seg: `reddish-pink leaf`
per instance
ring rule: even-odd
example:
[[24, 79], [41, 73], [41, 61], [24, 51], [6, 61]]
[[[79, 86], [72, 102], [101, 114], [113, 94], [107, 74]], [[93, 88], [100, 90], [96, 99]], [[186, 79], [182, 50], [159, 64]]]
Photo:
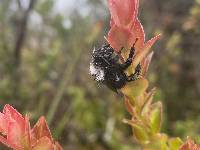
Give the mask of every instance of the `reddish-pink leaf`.
[[30, 149], [32, 143], [31, 142], [31, 129], [28, 115], [26, 115], [25, 118], [25, 128], [24, 135], [25, 135], [24, 139], [25, 143], [24, 142], [25, 147], [26, 147]]
[[142, 50], [143, 46], [144, 48], [145, 37], [145, 33], [142, 25], [138, 19], [137, 18], [134, 24], [133, 25], [135, 26], [132, 27], [132, 31], [136, 38], [138, 38], [138, 40], [135, 46], [136, 52], [137, 53]]
[[137, 19], [139, 7], [139, 0], [135, 0], [135, 13], [136, 19]]
[[7, 117], [2, 113], [0, 113], [0, 132], [5, 135], [7, 134], [8, 128], [8, 123], [9, 121]]
[[18, 111], [8, 104], [4, 106], [3, 112], [7, 118], [9, 118], [11, 121], [12, 119], [15, 120], [17, 122], [20, 128], [20, 130], [23, 130], [25, 127], [25, 121], [23, 117]]
[[8, 131], [7, 138], [8, 142], [14, 144], [12, 145], [16, 145], [20, 147], [23, 147], [22, 142], [23, 144], [24, 136], [24, 130], [21, 130], [21, 128], [19, 124], [15, 121], [11, 122], [10, 122], [8, 127]]
[[39, 139], [35, 145], [33, 146], [32, 150], [54, 150], [54, 146], [50, 139], [48, 137], [44, 137], [40, 139]]
[[181, 150], [200, 150], [200, 146], [196, 144], [195, 144], [193, 140], [189, 138], [186, 142], [187, 143], [185, 143], [178, 149]]
[[112, 17], [110, 20], [110, 27], [114, 26], [115, 24], [114, 20], [113, 19]]
[[32, 136], [33, 134], [34, 138], [39, 139], [46, 136], [47, 137], [52, 141], [53, 141], [53, 139], [50, 132], [49, 128], [46, 121], [44, 117], [42, 116], [35, 125], [32, 130]]
[[129, 25], [134, 22], [134, 21], [136, 17], [138, 5], [138, 0], [109, 0], [109, 7], [111, 14], [111, 16], [116, 25], [119, 26], [121, 25], [125, 26]]
[[57, 142], [55, 142], [54, 145], [54, 150], [63, 150], [63, 149], [59, 143]]
[[13, 143], [8, 142], [7, 139], [1, 136], [0, 137], [0, 142], [9, 147], [15, 150], [24, 150], [22, 148], [12, 144]]
[[141, 51], [139, 51], [139, 52], [135, 57], [132, 64], [132, 68], [135, 69], [136, 66], [142, 61], [144, 60], [142, 59], [146, 59], [145, 58], [148, 54], [150, 50], [150, 49], [155, 42], [160, 38], [160, 35], [157, 36], [148, 41], [145, 45]]
[[118, 51], [123, 47], [129, 49], [133, 44], [135, 40], [135, 36], [132, 33], [130, 29], [123, 27], [119, 26], [121, 27], [115, 25], [115, 26], [112, 27], [108, 34], [108, 38], [107, 38], [109, 43], [112, 47]]
[[144, 49], [150, 49], [157, 40], [160, 39], [161, 35], [160, 34], [158, 35], [146, 42], [145, 47], [144, 45]]
[[4, 108], [3, 113], [0, 113], [0, 132], [2, 136], [0, 134], [0, 142], [15, 150], [23, 150], [27, 149], [34, 150], [62, 150], [62, 147], [57, 143], [54, 144], [54, 142], [47, 124], [45, 118], [41, 117], [32, 130], [31, 129], [29, 119], [27, 115], [26, 114], [25, 118], [11, 106], [7, 104]]
[[1, 142], [2, 142], [9, 146], [12, 146], [12, 148], [16, 147], [20, 148], [29, 147], [30, 140], [30, 136], [28, 133], [31, 131], [27, 129], [30, 128], [29, 122], [28, 119], [24, 119], [20, 113], [16, 111], [13, 107], [7, 104], [5, 106], [3, 110], [3, 115], [1, 112], [0, 115], [0, 126], [2, 134], [6, 135], [5, 136], [3, 141], [1, 138]]

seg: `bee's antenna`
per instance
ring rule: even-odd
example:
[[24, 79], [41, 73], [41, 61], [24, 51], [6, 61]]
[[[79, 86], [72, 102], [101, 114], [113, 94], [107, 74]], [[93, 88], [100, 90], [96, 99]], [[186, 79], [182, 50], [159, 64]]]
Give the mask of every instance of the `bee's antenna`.
[[140, 38], [136, 38], [136, 39], [132, 47], [134, 47], [136, 43], [139, 39]]

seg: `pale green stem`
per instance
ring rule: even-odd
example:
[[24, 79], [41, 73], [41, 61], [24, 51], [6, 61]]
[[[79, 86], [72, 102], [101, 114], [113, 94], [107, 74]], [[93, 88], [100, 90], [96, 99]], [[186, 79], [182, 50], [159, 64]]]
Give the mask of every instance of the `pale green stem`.
[[[63, 95], [66, 90], [66, 88], [68, 84], [71, 80], [71, 78], [73, 75], [74, 70], [77, 63], [81, 55], [81, 50], [77, 51], [76, 51], [74, 58], [74, 62], [71, 64], [70, 65], [70, 66], [66, 68], [64, 73], [63, 78], [61, 81], [54, 99], [53, 99], [51, 104], [49, 108], [49, 110], [47, 114], [47, 120], [50, 126], [51, 122], [52, 124], [53, 118], [54, 116], [60, 102], [61, 102], [62, 98]], [[78, 49], [77, 47], [76, 49]]]

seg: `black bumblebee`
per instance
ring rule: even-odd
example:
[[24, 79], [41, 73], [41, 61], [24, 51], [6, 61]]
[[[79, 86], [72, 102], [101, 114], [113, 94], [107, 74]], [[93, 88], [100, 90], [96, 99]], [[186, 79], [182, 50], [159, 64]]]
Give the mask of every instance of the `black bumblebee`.
[[131, 48], [128, 59], [123, 63], [120, 63], [119, 55], [116, 54], [114, 49], [108, 44], [109, 45], [105, 45], [98, 49], [94, 49], [93, 51], [91, 60], [90, 65], [90, 74], [95, 77], [95, 80], [99, 82], [103, 83], [109, 87], [111, 89], [116, 92], [124, 86], [125, 86], [127, 82], [129, 82], [137, 80], [139, 75], [140, 75], [141, 69], [141, 68], [140, 64], [138, 64], [135, 70], [135, 73], [128, 76], [127, 75], [125, 72], [126, 69], [132, 64], [132, 60], [135, 52], [135, 50], [134, 46], [136, 42], [135, 42]]

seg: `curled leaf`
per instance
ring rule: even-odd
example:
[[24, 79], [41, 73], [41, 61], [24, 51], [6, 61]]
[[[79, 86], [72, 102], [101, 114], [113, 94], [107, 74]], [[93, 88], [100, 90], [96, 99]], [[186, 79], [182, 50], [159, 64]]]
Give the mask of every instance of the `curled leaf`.
[[183, 143], [181, 139], [179, 138], [172, 138], [170, 139], [169, 139], [168, 143], [170, 150], [178, 150], [179, 148]]
[[44, 117], [45, 116], [42, 116], [35, 125], [32, 130], [32, 135], [35, 139], [39, 139], [43, 137], [47, 137], [52, 141], [53, 141], [53, 137], [52, 139], [51, 133], [48, 126], [46, 121]]
[[139, 52], [138, 53], [135, 57], [132, 63], [132, 68], [134, 73], [134, 71], [137, 65], [141, 62], [142, 62], [142, 60], [146, 57], [150, 50], [150, 49], [155, 42], [159, 39], [161, 35], [157, 35], [157, 36], [148, 41], [144, 46], [143, 50], [142, 50]]
[[129, 99], [125, 97], [125, 101], [124, 102], [127, 110], [133, 117], [135, 114], [134, 105], [130, 103]]
[[142, 68], [141, 74], [144, 78], [147, 74], [147, 73], [151, 60], [153, 56], [154, 52], [152, 51], [144, 60], [143, 58], [142, 64], [141, 62]]
[[124, 120], [123, 122], [128, 124], [131, 125], [132, 129], [133, 129], [133, 133], [137, 141], [141, 143], [146, 144], [149, 142], [149, 136], [147, 130], [141, 125], [136, 121], [135, 122], [131, 120]]
[[143, 127], [136, 124], [132, 126], [133, 130], [136, 140], [137, 140], [142, 143], [148, 143], [149, 142], [149, 138], [146, 129], [145, 131], [145, 127], [144, 129]]
[[158, 102], [152, 105], [152, 109], [151, 109], [149, 117], [150, 119], [150, 124], [152, 133], [158, 133], [160, 131], [162, 119], [162, 103], [160, 102]]
[[145, 146], [144, 150], [170, 150], [172, 149], [168, 149], [167, 140], [168, 142], [168, 136], [164, 134], [156, 134], [156, 135], [152, 137], [151, 142]]
[[156, 88], [152, 88], [154, 89], [150, 90], [150, 92], [146, 93], [145, 98], [144, 105], [143, 103], [142, 110], [142, 115], [145, 115], [145, 113], [148, 113], [150, 109], [150, 107], [152, 103], [153, 97], [156, 91]]

